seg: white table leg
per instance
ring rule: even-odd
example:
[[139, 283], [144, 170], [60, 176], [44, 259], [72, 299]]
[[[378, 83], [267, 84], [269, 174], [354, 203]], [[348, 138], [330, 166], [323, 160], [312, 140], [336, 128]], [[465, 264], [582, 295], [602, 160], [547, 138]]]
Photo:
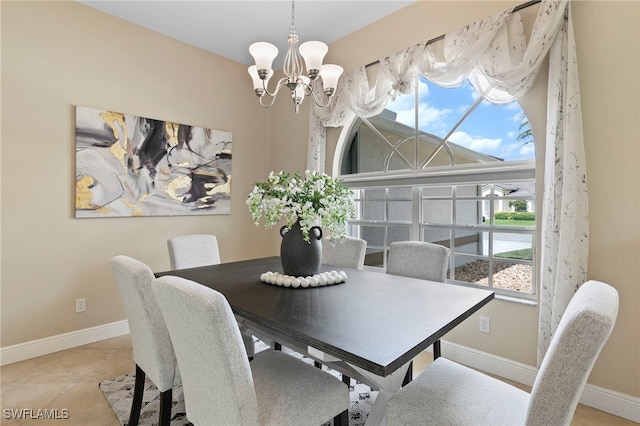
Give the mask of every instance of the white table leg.
[[355, 366], [351, 366], [364, 378], [366, 383], [373, 388], [379, 391], [370, 413], [364, 426], [382, 426], [386, 425], [386, 410], [388, 401], [395, 392], [401, 388], [404, 378], [409, 367], [410, 363], [407, 363], [391, 374], [386, 377], [379, 376]]

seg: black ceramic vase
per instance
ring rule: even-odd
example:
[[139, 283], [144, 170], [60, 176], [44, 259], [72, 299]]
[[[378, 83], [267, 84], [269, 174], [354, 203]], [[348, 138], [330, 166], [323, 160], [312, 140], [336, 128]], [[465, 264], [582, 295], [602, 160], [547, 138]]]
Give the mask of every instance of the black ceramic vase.
[[300, 222], [296, 221], [289, 230], [285, 225], [279, 230], [282, 237], [280, 255], [284, 274], [297, 277], [302, 276], [304, 277], [313, 275], [318, 273], [320, 268], [322, 256], [322, 246], [321, 242], [322, 234], [322, 229], [316, 225], [309, 230], [309, 242], [304, 240], [300, 226]]

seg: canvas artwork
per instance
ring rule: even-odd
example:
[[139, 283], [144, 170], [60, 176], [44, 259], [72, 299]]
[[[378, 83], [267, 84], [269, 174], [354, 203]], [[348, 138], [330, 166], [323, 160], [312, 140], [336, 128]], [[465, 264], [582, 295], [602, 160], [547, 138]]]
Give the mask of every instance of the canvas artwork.
[[230, 214], [232, 158], [231, 152], [232, 134], [228, 132], [142, 117], [116, 112], [78, 106], [76, 110], [76, 218]]

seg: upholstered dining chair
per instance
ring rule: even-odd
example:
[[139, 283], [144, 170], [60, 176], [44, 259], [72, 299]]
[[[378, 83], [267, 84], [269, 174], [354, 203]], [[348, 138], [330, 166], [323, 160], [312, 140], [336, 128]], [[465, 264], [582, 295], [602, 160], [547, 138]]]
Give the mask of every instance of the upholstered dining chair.
[[172, 395], [173, 387], [181, 384], [180, 377], [171, 340], [161, 312], [151, 289], [154, 278], [154, 274], [146, 264], [127, 256], [119, 255], [110, 259], [112, 271], [123, 302], [129, 325], [133, 351], [133, 356], [136, 366], [134, 393], [128, 425], [134, 426], [138, 424], [144, 390], [145, 378], [149, 378], [161, 393], [160, 402], [159, 425], [164, 426], [169, 426], [171, 417]]
[[348, 388], [334, 377], [280, 351], [261, 352], [250, 362], [245, 358], [240, 332], [226, 298], [219, 292], [186, 279], [172, 276], [164, 276], [154, 281], [153, 290], [165, 318], [175, 350], [183, 381], [186, 413], [188, 420], [195, 425], [319, 425], [335, 416], [334, 421], [337, 425], [346, 420], [346, 414], [350, 403]]
[[[392, 243], [389, 248], [387, 262], [386, 273], [391, 274], [439, 282], [445, 282], [447, 269], [448, 269], [449, 249], [441, 245], [427, 242], [417, 241], [401, 241]], [[433, 355], [435, 360], [441, 356], [441, 343], [438, 339], [433, 345]], [[405, 385], [411, 380], [413, 368], [411, 363], [404, 382]]]
[[213, 265], [221, 263], [219, 248], [216, 236], [211, 234], [193, 234], [178, 236], [168, 239], [167, 244], [168, 246], [171, 269], [184, 269], [208, 265]]
[[[212, 265], [216, 265], [221, 263], [219, 248], [216, 236], [212, 234], [190, 234], [186, 235], [176, 236], [168, 239], [167, 243], [169, 254], [171, 269], [184, 269]], [[255, 344], [252, 333], [243, 325], [243, 318], [236, 317], [242, 330], [242, 335], [248, 357], [252, 358], [255, 352]]]
[[390, 399], [387, 410], [387, 418], [389, 426], [418, 424], [458, 425], [569, 425], [590, 372], [616, 321], [619, 299], [617, 291], [609, 285], [598, 281], [588, 281], [581, 286], [572, 298], [560, 322], [536, 376], [531, 393], [526, 392], [504, 382], [441, 357], [435, 361], [419, 376]]
[[386, 271], [389, 274], [404, 276], [439, 282], [445, 282], [446, 274], [448, 268], [449, 248], [433, 243], [418, 241], [401, 241], [392, 243], [389, 248]]
[[330, 265], [346, 267], [362, 270], [364, 265], [367, 243], [367, 241], [360, 238], [347, 236], [342, 239], [338, 240], [332, 242], [329, 238], [322, 239], [322, 263]]

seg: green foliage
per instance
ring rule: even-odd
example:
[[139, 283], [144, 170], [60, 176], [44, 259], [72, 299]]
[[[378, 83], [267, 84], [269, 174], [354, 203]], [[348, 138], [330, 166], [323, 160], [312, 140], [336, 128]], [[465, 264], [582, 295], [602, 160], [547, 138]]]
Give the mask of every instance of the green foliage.
[[523, 141], [522, 146], [532, 143], [534, 140], [531, 128], [527, 118], [523, 112], [520, 118], [521, 122], [519, 126], [519, 133], [516, 140]]
[[246, 201], [254, 223], [259, 227], [260, 219], [264, 216], [265, 228], [270, 228], [284, 218], [289, 229], [298, 220], [304, 237], [309, 242], [309, 231], [312, 226], [321, 225], [325, 235], [332, 239], [342, 237], [346, 234], [346, 220], [355, 217], [355, 207], [352, 191], [337, 180], [331, 178], [326, 174], [307, 170], [302, 177], [297, 171], [291, 179], [290, 174], [282, 171], [277, 174], [270, 172], [268, 179], [257, 183]]
[[502, 226], [525, 227], [534, 227], [537, 225], [536, 224], [535, 220], [506, 220], [494, 219], [494, 224], [497, 226]]
[[493, 219], [500, 220], [510, 220], [515, 221], [522, 220], [531, 221], [535, 220], [535, 212], [496, 212]]
[[494, 254], [494, 257], [501, 258], [511, 259], [526, 260], [532, 260], [532, 249], [522, 249], [520, 250], [516, 250], [507, 252], [499, 253]]
[[515, 208], [516, 213], [517, 212], [526, 212], [527, 210], [527, 202], [524, 200], [513, 200], [508, 202], [509, 207]]

